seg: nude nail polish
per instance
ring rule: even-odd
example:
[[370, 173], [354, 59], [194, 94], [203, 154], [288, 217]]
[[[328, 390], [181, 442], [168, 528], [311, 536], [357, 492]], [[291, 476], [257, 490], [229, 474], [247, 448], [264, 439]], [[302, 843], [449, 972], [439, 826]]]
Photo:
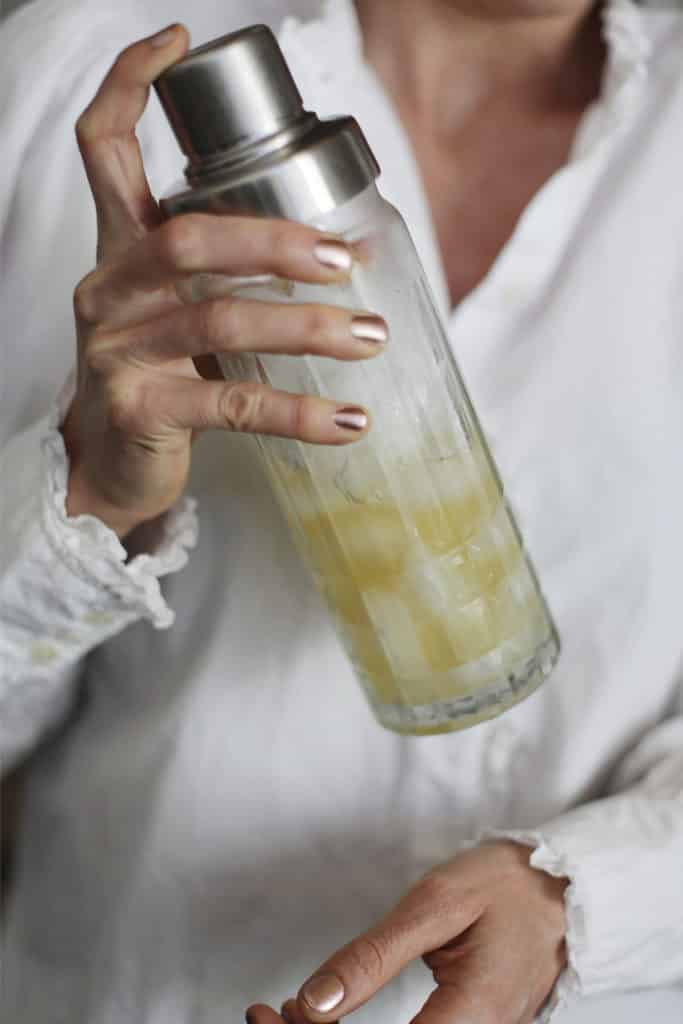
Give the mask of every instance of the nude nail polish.
[[351, 323], [351, 333], [356, 339], [377, 344], [386, 344], [388, 340], [389, 336], [388, 328], [386, 322], [381, 317], [374, 315], [359, 315], [354, 317]]
[[341, 1003], [346, 993], [341, 982], [336, 976], [329, 974], [323, 974], [314, 977], [305, 984], [301, 991], [301, 995], [305, 1003], [313, 1010], [320, 1013], [328, 1013]]
[[331, 269], [344, 272], [350, 271], [352, 266], [353, 261], [351, 253], [347, 246], [342, 243], [330, 240], [324, 240], [317, 243], [314, 249], [314, 253], [318, 261], [323, 265]]
[[334, 421], [337, 426], [347, 429], [357, 431], [362, 431], [367, 425], [367, 415], [362, 409], [355, 407], [347, 407], [337, 411], [334, 417]]

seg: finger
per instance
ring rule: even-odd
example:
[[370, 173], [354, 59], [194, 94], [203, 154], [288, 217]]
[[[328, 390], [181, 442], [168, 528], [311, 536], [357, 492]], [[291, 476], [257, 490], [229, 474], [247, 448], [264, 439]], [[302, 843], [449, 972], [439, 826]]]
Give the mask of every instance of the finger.
[[[158, 313], [178, 305], [177, 296], [165, 294], [170, 283], [183, 281], [201, 271], [240, 277], [265, 274], [312, 283], [340, 282], [348, 279], [353, 263], [352, 251], [343, 241], [325, 236], [315, 229], [280, 219], [230, 217], [196, 213], [175, 217], [128, 249], [123, 256], [98, 268], [82, 282], [80, 289], [89, 306], [83, 312], [87, 319], [121, 322], [128, 316], [126, 305], [151, 293], [156, 303], [156, 293], [162, 290]], [[154, 305], [145, 300], [144, 307], [147, 317], [153, 315]]]
[[270, 1007], [264, 1004], [254, 1004], [247, 1009], [245, 1017], [247, 1024], [283, 1024], [283, 1018]]
[[347, 1014], [363, 1004], [414, 959], [440, 947], [469, 927], [481, 912], [481, 907], [473, 900], [437, 876], [427, 876], [410, 891], [403, 901], [377, 925], [332, 956], [299, 991], [299, 1006], [310, 1021], [326, 1021]]
[[91, 358], [131, 359], [156, 364], [187, 357], [200, 358], [208, 354], [251, 352], [298, 355], [311, 354], [346, 360], [372, 357], [382, 351], [388, 338], [388, 329], [384, 320], [372, 314], [331, 306], [308, 304], [274, 304], [253, 300], [227, 298], [181, 307], [174, 312], [120, 331], [103, 333], [91, 341]]
[[290, 999], [285, 1002], [281, 1008], [281, 1015], [288, 1024], [309, 1024], [308, 1020], [301, 1011], [295, 999]]
[[146, 107], [151, 83], [164, 70], [183, 56], [189, 46], [189, 36], [184, 26], [174, 25], [155, 36], [135, 43], [121, 53], [104, 79], [95, 97], [80, 117], [76, 126], [77, 139], [95, 201], [102, 244], [108, 255], [113, 248], [119, 248], [161, 221], [161, 217], [147, 182], [135, 128]]
[[371, 426], [369, 414], [362, 408], [308, 395], [299, 395], [273, 389], [254, 381], [197, 381], [169, 377], [161, 387], [156, 383], [154, 395], [143, 395], [129, 388], [119, 400], [118, 416], [123, 418], [128, 431], [145, 433], [145, 423], [135, 421], [138, 415], [148, 415], [153, 408], [155, 418], [165, 427], [200, 430], [215, 429], [279, 436], [317, 444], [342, 445], [359, 439], [367, 434]]

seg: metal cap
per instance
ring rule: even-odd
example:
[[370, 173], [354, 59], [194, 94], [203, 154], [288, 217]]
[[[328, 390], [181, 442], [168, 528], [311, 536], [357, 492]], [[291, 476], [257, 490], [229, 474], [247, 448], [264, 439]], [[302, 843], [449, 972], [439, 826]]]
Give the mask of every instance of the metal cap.
[[155, 88], [180, 145], [192, 164], [209, 159], [218, 152], [259, 142], [304, 116], [302, 99], [271, 29], [264, 25], [255, 25], [220, 38], [193, 50], [156, 80]]
[[193, 192], [161, 203], [169, 213], [201, 209], [249, 211], [304, 219], [331, 208], [365, 188], [375, 179], [380, 170], [358, 125], [351, 117], [319, 122], [315, 114], [305, 111], [296, 85], [273, 33], [264, 25], [253, 25], [215, 40], [193, 50], [155, 80], [155, 89], [180, 145], [189, 161], [185, 174]]

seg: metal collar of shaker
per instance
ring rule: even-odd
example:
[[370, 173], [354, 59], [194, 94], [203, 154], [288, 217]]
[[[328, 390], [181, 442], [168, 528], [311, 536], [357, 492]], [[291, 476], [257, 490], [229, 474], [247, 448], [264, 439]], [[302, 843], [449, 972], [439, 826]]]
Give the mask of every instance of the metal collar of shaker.
[[304, 222], [311, 222], [335, 209], [365, 190], [379, 175], [380, 169], [360, 128], [353, 118], [317, 121], [312, 129], [283, 147], [279, 147], [257, 160], [243, 160], [239, 165], [217, 166], [213, 172], [189, 183], [189, 188], [161, 200], [163, 212], [168, 216], [197, 211], [283, 217]]

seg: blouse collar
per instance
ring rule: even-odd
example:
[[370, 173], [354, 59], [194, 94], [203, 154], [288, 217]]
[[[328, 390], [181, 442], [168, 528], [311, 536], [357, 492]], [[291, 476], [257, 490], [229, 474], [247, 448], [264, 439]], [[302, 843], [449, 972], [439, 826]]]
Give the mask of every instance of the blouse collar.
[[608, 0], [603, 11], [603, 32], [608, 52], [599, 104], [603, 111], [603, 132], [609, 134], [622, 130], [627, 127], [635, 113], [648, 76], [648, 63], [651, 53], [652, 45], [644, 24], [645, 16], [641, 7], [632, 0]]
[[[317, 18], [303, 21], [293, 17], [285, 18], [280, 33], [280, 40], [305, 100], [324, 117], [347, 113], [358, 115], [372, 146], [386, 138], [395, 120], [391, 153], [401, 153], [401, 160], [384, 160], [382, 151], [375, 149], [383, 167], [382, 194], [401, 210], [409, 226], [434, 291], [440, 313], [447, 321], [451, 314], [447, 285], [431, 213], [413, 151], [390, 110], [375, 106], [374, 114], [366, 120], [363, 108], [368, 82], [361, 29], [353, 0], [322, 0]], [[631, 123], [638, 110], [648, 76], [648, 60], [651, 49], [643, 11], [633, 0], [606, 0], [603, 12], [603, 32], [608, 51], [599, 98], [587, 110], [578, 127], [568, 162], [578, 174], [589, 160], [591, 165], [603, 157]]]

